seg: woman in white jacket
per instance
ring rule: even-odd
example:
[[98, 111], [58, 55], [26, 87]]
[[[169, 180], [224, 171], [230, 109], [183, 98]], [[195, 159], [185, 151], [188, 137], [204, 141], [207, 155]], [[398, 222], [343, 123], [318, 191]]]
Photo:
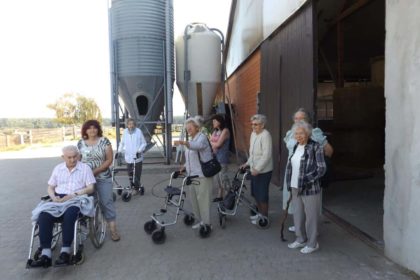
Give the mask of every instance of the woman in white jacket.
[[145, 139], [141, 130], [135, 126], [135, 122], [134, 119], [128, 118], [126, 122], [127, 128], [124, 130], [122, 139], [119, 146], [118, 151], [120, 153], [124, 152], [125, 156], [125, 160], [127, 164], [127, 169], [131, 185], [133, 189], [133, 195], [134, 195], [140, 192], [142, 196], [144, 193], [144, 187], [141, 183], [142, 163], [143, 159], [143, 154], [147, 144]]

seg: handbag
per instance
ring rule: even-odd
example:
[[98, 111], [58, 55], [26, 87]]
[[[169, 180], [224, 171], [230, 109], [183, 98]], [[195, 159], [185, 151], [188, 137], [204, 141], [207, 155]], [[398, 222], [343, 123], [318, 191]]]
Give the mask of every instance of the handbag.
[[200, 153], [198, 150], [198, 155], [202, 171], [204, 176], [207, 177], [212, 177], [221, 171], [221, 166], [213, 152], [211, 145], [208, 139], [209, 138], [207, 138], [212, 154], [213, 158], [210, 160], [206, 162], [202, 162], [201, 160]]

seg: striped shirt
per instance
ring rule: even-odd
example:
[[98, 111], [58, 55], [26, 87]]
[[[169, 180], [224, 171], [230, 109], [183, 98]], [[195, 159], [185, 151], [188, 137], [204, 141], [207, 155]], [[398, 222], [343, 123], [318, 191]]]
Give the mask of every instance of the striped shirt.
[[55, 192], [58, 194], [72, 194], [82, 189], [86, 188], [86, 186], [96, 183], [92, 170], [89, 166], [81, 162], [77, 162], [76, 166], [70, 171], [67, 167], [65, 161], [55, 167], [49, 180], [48, 183], [49, 186], [55, 187]]
[[[111, 143], [106, 137], [101, 137], [95, 145], [87, 145], [83, 139], [79, 140], [77, 146], [82, 156], [81, 161], [89, 165], [93, 171], [104, 163], [106, 159], [106, 151], [107, 147], [111, 145]], [[108, 167], [106, 170], [100, 173], [95, 177], [98, 179], [102, 179], [111, 178], [111, 172]]]
[[[300, 163], [299, 169], [298, 182], [297, 186], [299, 195], [314, 195], [320, 193], [320, 186], [319, 179], [325, 174], [326, 170], [326, 165], [324, 157], [324, 152], [322, 146], [309, 138], [309, 142], [305, 145], [304, 152], [301, 158]], [[293, 150], [293, 155], [289, 158], [286, 169], [286, 182], [288, 190], [291, 190], [292, 165], [291, 160], [296, 150], [298, 145], [296, 144]]]

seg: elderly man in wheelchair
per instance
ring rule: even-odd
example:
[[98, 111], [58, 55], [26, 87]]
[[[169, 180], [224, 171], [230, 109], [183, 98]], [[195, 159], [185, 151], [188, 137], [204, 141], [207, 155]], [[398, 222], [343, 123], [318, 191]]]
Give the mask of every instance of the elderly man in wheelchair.
[[[46, 268], [52, 266], [52, 251], [55, 248], [60, 235], [62, 235], [62, 245], [60, 254], [55, 262], [55, 266], [66, 266], [70, 264], [79, 264], [83, 262], [84, 258], [83, 251], [83, 242], [88, 234], [95, 248], [100, 248], [104, 240], [106, 229], [106, 224], [103, 219], [102, 212], [94, 197], [89, 195], [94, 193], [95, 178], [89, 166], [79, 161], [80, 156], [77, 146], [67, 146], [62, 149], [64, 162], [55, 167], [48, 182], [48, 196], [43, 197], [38, 205], [32, 212], [32, 218], [33, 224], [27, 268], [40, 267]], [[40, 245], [34, 254], [32, 260], [32, 249], [38, 235]], [[73, 242], [73, 251], [71, 246]]]

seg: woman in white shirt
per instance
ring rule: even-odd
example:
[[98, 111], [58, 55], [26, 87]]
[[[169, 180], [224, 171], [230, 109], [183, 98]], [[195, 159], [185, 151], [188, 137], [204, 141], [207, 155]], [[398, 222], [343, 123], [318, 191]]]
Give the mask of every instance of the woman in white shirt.
[[[259, 212], [263, 215], [268, 218], [269, 189], [269, 185], [271, 180], [273, 167], [272, 154], [272, 141], [271, 134], [265, 129], [266, 117], [260, 114], [257, 114], [250, 118], [253, 131], [250, 138], [250, 144], [249, 157], [247, 161], [242, 167], [249, 166], [251, 173], [251, 194], [255, 199]], [[250, 217], [252, 223], [256, 224], [259, 217], [257, 214]]]
[[323, 147], [318, 143], [311, 139], [312, 128], [311, 125], [303, 121], [299, 121], [294, 124], [292, 128], [296, 141], [292, 154], [288, 161], [286, 169], [286, 185], [292, 196], [292, 202], [294, 206], [294, 220], [296, 240], [287, 246], [292, 249], [302, 248], [300, 252], [305, 254], [315, 252], [319, 247], [317, 240], [318, 230], [318, 226], [320, 211], [319, 211], [321, 199], [320, 179], [324, 174], [326, 170], [326, 166]]
[[127, 127], [124, 131], [123, 135], [118, 151], [120, 153], [124, 152], [124, 157], [127, 164], [127, 169], [131, 186], [133, 189], [133, 196], [140, 192], [142, 196], [144, 193], [144, 188], [141, 184], [142, 163], [143, 159], [143, 154], [147, 144], [143, 135], [140, 129], [136, 127], [134, 119], [128, 118], [126, 123]]

